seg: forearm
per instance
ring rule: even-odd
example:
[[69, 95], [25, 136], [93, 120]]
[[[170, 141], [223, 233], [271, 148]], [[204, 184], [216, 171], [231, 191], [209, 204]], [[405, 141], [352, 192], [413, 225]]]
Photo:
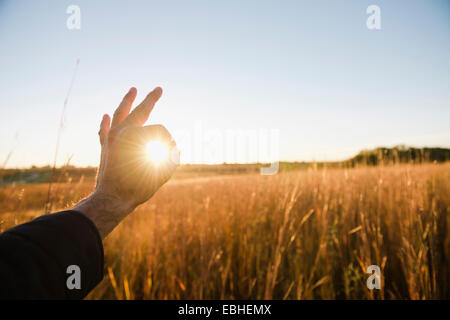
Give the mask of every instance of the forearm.
[[122, 200], [115, 198], [109, 194], [108, 195], [98, 191], [95, 191], [92, 195], [80, 201], [73, 209], [83, 214], [87, 217], [94, 223], [98, 230], [102, 239], [104, 239], [126, 216], [134, 210], [134, 206], [123, 202]]

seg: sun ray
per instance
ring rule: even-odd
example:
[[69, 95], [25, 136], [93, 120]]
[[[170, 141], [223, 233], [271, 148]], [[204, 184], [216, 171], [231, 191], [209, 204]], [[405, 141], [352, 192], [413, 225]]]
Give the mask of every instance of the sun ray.
[[154, 140], [156, 141], [152, 141], [148, 142], [146, 146], [148, 158], [149, 160], [158, 165], [165, 161], [167, 159], [168, 155], [168, 149], [166, 145], [160, 141]]

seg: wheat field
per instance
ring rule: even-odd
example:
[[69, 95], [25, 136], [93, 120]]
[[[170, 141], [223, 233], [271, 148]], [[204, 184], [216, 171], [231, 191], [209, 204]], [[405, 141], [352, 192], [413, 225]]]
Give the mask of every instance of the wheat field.
[[[105, 239], [105, 278], [86, 299], [450, 299], [450, 242], [449, 238], [450, 178], [450, 163], [414, 165], [409, 164], [348, 169], [308, 169], [268, 176], [249, 174], [199, 177], [172, 180], [160, 189], [151, 200], [141, 206]], [[32, 185], [17, 185], [0, 188], [0, 231], [43, 214], [48, 186], [44, 184]], [[93, 181], [59, 183], [53, 187], [55, 210], [66, 208], [88, 194], [93, 188]], [[381, 289], [368, 290], [366, 268], [370, 265], [378, 265], [381, 269]]]

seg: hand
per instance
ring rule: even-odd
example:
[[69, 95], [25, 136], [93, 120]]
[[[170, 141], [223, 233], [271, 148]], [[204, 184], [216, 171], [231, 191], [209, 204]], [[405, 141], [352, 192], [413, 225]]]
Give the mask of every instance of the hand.
[[[112, 121], [108, 115], [104, 115], [101, 123], [99, 132], [101, 147], [101, 157], [96, 188], [92, 195], [79, 203], [73, 208], [87, 216], [94, 222], [103, 238], [113, 230], [116, 225], [140, 204], [148, 200], [172, 175], [179, 161], [179, 153], [171, 136], [164, 126], [160, 125], [142, 126], [147, 120], [155, 104], [162, 95], [162, 89], [158, 87], [147, 95], [143, 102], [130, 113], [131, 106], [136, 96], [137, 92], [135, 88], [130, 89], [115, 112]], [[168, 149], [168, 156], [164, 161], [157, 163], [151, 161], [147, 153], [146, 144], [153, 140], [161, 141]]]

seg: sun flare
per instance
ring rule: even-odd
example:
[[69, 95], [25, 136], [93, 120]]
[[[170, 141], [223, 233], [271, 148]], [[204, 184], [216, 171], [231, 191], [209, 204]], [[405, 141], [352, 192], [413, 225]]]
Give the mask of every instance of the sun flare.
[[147, 153], [149, 160], [155, 163], [155, 164], [159, 164], [166, 160], [168, 155], [168, 150], [167, 146], [163, 143], [159, 141], [151, 141], [146, 144]]

